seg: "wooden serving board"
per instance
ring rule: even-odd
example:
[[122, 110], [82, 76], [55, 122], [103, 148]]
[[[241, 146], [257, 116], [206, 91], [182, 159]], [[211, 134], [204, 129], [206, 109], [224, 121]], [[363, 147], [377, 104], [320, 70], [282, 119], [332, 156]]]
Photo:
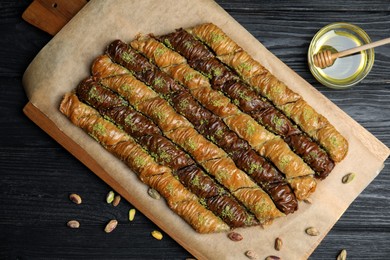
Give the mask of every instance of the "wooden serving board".
[[[24, 113], [33, 121], [102, 179], [187, 250], [199, 259], [247, 259], [243, 253], [249, 249], [255, 249], [260, 257], [265, 257], [272, 248], [275, 237], [283, 234], [284, 239], [289, 242], [278, 255], [283, 259], [305, 259], [309, 256], [348, 207], [361, 192], [379, 173], [383, 167], [383, 163], [390, 153], [389, 149], [272, 54], [238, 23], [212, 0], [172, 0], [114, 1], [94, 0], [87, 4], [39, 53], [24, 74], [23, 83], [30, 102], [24, 107]], [[78, 128], [74, 126], [58, 111], [59, 104], [63, 95], [75, 88], [78, 82], [90, 74], [89, 67], [94, 58], [101, 54], [108, 43], [117, 38], [128, 41], [140, 32], [160, 34], [170, 32], [177, 28], [190, 27], [202, 22], [214, 22], [281, 80], [298, 93], [321, 114], [325, 115], [348, 140], [350, 144], [350, 150], [345, 160], [338, 164], [326, 181], [320, 183], [312, 197], [313, 205], [301, 204], [298, 212], [276, 220], [273, 225], [264, 229], [257, 227], [238, 230], [246, 239], [238, 243], [230, 244], [225, 234], [217, 234], [201, 235], [192, 230], [184, 221], [170, 211], [166, 205], [160, 201], [151, 201], [146, 193], [147, 189], [125, 165], [115, 158]], [[31, 17], [30, 12], [34, 13], [53, 1], [34, 1], [23, 17]], [[351, 171], [356, 172], [357, 177], [351, 185], [346, 186], [339, 181], [343, 175]], [[35, 20], [34, 24], [55, 35], [62, 23], [52, 23], [49, 29]], [[306, 235], [304, 231], [308, 225], [317, 227], [321, 233], [317, 238]], [[57, 12], [53, 6], [40, 14]], [[365, 165], [359, 165], [361, 158], [365, 158]], [[55, 8], [61, 8], [59, 0]], [[57, 17], [49, 15], [51, 20]]]
[[52, 35], [54, 35], [64, 27], [81, 9], [87, 2], [87, 0], [34, 0], [22, 15], [23, 19], [31, 24]]

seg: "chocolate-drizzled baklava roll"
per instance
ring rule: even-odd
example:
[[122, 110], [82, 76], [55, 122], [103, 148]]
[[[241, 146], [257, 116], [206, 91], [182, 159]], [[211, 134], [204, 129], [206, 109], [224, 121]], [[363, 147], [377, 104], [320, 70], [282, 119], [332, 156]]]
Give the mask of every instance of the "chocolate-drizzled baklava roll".
[[95, 139], [109, 151], [125, 162], [134, 172], [143, 177], [144, 182], [157, 190], [166, 200], [169, 207], [191, 225], [197, 232], [204, 233], [209, 233], [225, 231], [230, 228], [221, 219], [217, 217], [210, 211], [205, 208], [198, 202], [198, 198], [184, 187], [172, 174], [168, 168], [157, 164], [133, 139], [110, 122], [106, 120], [95, 110], [79, 101], [76, 95], [72, 94], [66, 94], [60, 105], [61, 112], [69, 118], [73, 124], [81, 128]]
[[[288, 88], [284, 83], [280, 81], [258, 62], [256, 61], [221, 30], [220, 28], [213, 24], [209, 23], [196, 26], [189, 31], [194, 35], [210, 47], [221, 61], [233, 68], [241, 77], [246, 82], [252, 86], [256, 91], [269, 99], [280, 109], [284, 112], [309, 135], [321, 144], [326, 150], [335, 162], [339, 162], [346, 156], [348, 149], [348, 142], [330, 123], [326, 118], [317, 112], [303, 100], [301, 96]], [[326, 127], [326, 131], [320, 131]], [[307, 120], [301, 120], [305, 118], [306, 116]]]

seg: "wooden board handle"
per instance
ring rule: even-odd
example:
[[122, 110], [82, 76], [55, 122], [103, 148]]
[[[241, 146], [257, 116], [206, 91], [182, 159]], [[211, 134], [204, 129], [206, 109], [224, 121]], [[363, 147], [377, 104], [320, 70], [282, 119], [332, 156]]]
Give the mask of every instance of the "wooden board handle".
[[29, 23], [47, 32], [52, 35], [54, 35], [74, 17], [81, 9], [87, 2], [87, 0], [34, 0], [27, 9], [23, 12], [22, 18]]

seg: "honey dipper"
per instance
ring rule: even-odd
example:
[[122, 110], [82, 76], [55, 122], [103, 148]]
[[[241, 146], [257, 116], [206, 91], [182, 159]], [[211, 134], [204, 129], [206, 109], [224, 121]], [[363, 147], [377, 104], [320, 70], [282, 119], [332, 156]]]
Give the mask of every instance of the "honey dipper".
[[330, 66], [333, 65], [334, 61], [338, 58], [346, 56], [366, 50], [372, 48], [376, 47], [390, 43], [390, 38], [386, 38], [386, 39], [381, 40], [367, 44], [349, 49], [345, 50], [341, 52], [332, 53], [330, 50], [327, 50], [319, 52], [313, 56], [315, 66], [321, 68], [325, 68]]

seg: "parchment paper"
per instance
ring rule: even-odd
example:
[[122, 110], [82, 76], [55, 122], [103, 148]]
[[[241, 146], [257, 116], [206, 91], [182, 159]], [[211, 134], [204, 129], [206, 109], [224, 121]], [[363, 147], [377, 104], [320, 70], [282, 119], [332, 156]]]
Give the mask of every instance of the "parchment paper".
[[[25, 72], [23, 81], [29, 100], [63, 131], [98, 161], [105, 170], [135, 196], [140, 201], [149, 207], [149, 213], [157, 214], [162, 221], [161, 228], [170, 234], [198, 258], [211, 259], [246, 259], [244, 252], [250, 249], [256, 251], [262, 260], [269, 255], [277, 255], [284, 259], [304, 259], [308, 257], [351, 203], [378, 174], [383, 167], [383, 163], [389, 154], [389, 149], [274, 56], [259, 42], [212, 0], [174, 0], [110, 1], [96, 0], [88, 3], [40, 52]], [[299, 209], [296, 213], [277, 220], [268, 228], [255, 227], [237, 230], [245, 237], [242, 242], [233, 242], [226, 238], [226, 234], [200, 235], [193, 231], [190, 226], [169, 210], [164, 201], [151, 200], [146, 193], [147, 189], [126, 166], [107, 152], [97, 143], [78, 128], [74, 126], [60, 113], [58, 108], [62, 96], [76, 87], [79, 82], [90, 74], [90, 66], [95, 57], [102, 54], [107, 44], [116, 39], [131, 41], [137, 33], [153, 33], [157, 35], [170, 32], [181, 27], [191, 27], [202, 22], [212, 22], [219, 26], [234, 40], [293, 90], [302, 95], [306, 101], [327, 118], [348, 140], [350, 147], [346, 159], [339, 163], [327, 179], [319, 183], [317, 190], [312, 196], [313, 204], [300, 203]], [[347, 185], [341, 183], [342, 175], [354, 171], [357, 175], [353, 182]], [[310, 226], [315, 226], [321, 232], [320, 236], [314, 237], [306, 235], [304, 230]], [[278, 252], [273, 249], [274, 239], [280, 236], [284, 242], [283, 250]], [[365, 164], [359, 164], [363, 157]]]

